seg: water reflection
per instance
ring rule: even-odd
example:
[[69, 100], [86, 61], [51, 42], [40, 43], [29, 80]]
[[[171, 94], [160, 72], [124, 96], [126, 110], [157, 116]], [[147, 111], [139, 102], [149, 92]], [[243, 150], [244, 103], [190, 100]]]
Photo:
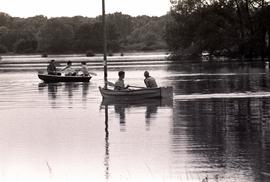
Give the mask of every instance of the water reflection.
[[[115, 146], [118, 144], [110, 145], [110, 131], [111, 129], [115, 136], [115, 133], [118, 133], [113, 129], [115, 124], [112, 120], [117, 119], [120, 126], [120, 131], [121, 133], [126, 131], [126, 124], [130, 122], [131, 123], [135, 124], [133, 129], [138, 129], [138, 125], [134, 122], [134, 118], [129, 116], [131, 116], [134, 114], [135, 119], [140, 120], [142, 114], [144, 116], [146, 131], [150, 131], [151, 123], [155, 120], [161, 110], [169, 108], [170, 112], [173, 106], [173, 100], [153, 99], [128, 101], [118, 100], [109, 100], [103, 99], [100, 107], [100, 111], [104, 112], [104, 116], [105, 120], [104, 125], [104, 152], [105, 150], [104, 159], [104, 174], [106, 181], [111, 181], [110, 177], [116, 174], [111, 174], [110, 167], [114, 157], [110, 157], [110, 151], [114, 152], [117, 149], [111, 149], [110, 146]], [[127, 151], [131, 156], [134, 151], [136, 151], [138, 146], [132, 142], [126, 142], [132, 146], [126, 147]], [[120, 152], [118, 155], [125, 157], [125, 152]], [[117, 117], [113, 116], [112, 113], [116, 113]], [[128, 152], [133, 147], [132, 151]], [[143, 163], [147, 166], [146, 162]], [[151, 140], [149, 137], [149, 141]], [[147, 168], [151, 171], [151, 169]], [[111, 124], [112, 126], [108, 125]], [[115, 155], [114, 158], [115, 161]], [[125, 167], [122, 168], [125, 169]], [[129, 132], [132, 133], [134, 132]], [[113, 164], [116, 165], [118, 164]]]
[[[183, 166], [179, 160], [182, 155], [186, 156], [185, 164], [189, 166], [191, 172], [194, 176], [199, 175], [201, 180], [205, 174], [212, 178], [217, 178], [222, 181], [229, 178], [231, 182], [241, 178], [241, 181], [262, 181], [262, 171], [270, 171], [270, 158], [269, 154], [270, 150], [270, 132], [269, 128], [270, 114], [270, 99], [250, 98], [251, 99], [224, 99], [202, 100], [184, 101], [176, 102], [175, 107], [174, 120], [171, 133], [171, 148], [173, 155], [173, 159], [179, 161], [174, 163], [173, 169], [181, 169]], [[176, 175], [183, 171], [175, 171]], [[188, 143], [183, 145], [183, 140]], [[185, 146], [190, 146], [187, 148], [183, 151]], [[230, 176], [226, 174], [229, 170]]]
[[[43, 181], [47, 179], [49, 165], [53, 173], [51, 181], [173, 181], [198, 182], [203, 180], [225, 182], [237, 181], [242, 182], [265, 182], [270, 180], [270, 79], [268, 69], [255, 67], [221, 66], [207, 68], [199, 65], [186, 65], [167, 70], [151, 70], [161, 85], [173, 85], [175, 93], [173, 104], [164, 104], [159, 101], [147, 101], [136, 103], [103, 102], [100, 111], [101, 97], [96, 87], [104, 80], [99, 78], [88, 84], [78, 83], [71, 84], [59, 83], [50, 84], [40, 83], [37, 88], [39, 81], [34, 73], [23, 73], [1, 74], [2, 79], [0, 96], [1, 104], [1, 145], [1, 169], [5, 174], [0, 181], [17, 181], [11, 177], [18, 176], [19, 181]], [[127, 82], [140, 85], [142, 78], [137, 76], [138, 70], [129, 70], [133, 78], [127, 78]], [[23, 180], [22, 176], [31, 176], [36, 173], [38, 180]]]
[[104, 159], [105, 173], [105, 177], [107, 182], [109, 179], [110, 174], [109, 169], [110, 155], [109, 150], [110, 152], [109, 147], [109, 132], [108, 117], [108, 106], [105, 106], [105, 152]]
[[169, 99], [156, 99], [136, 100], [131, 101], [119, 100], [113, 100], [103, 99], [101, 105], [106, 106], [104, 107], [108, 108], [108, 106], [113, 106], [114, 110], [114, 112], [118, 115], [120, 127], [121, 132], [122, 131], [126, 131], [126, 112], [127, 112], [132, 109], [137, 108], [145, 108], [145, 118], [146, 130], [150, 130], [151, 123], [152, 119], [153, 121], [158, 112], [158, 108], [167, 106], [168, 107], [172, 107], [173, 103], [173, 100]]
[[[87, 100], [87, 96], [89, 92], [89, 84], [88, 82], [78, 83], [74, 82], [60, 83], [45, 83], [43, 82], [38, 84], [38, 89], [40, 93], [45, 93], [43, 92], [47, 91], [49, 101], [50, 101], [51, 105], [53, 108], [57, 107], [57, 100], [59, 97], [59, 103], [61, 102], [61, 98], [67, 96], [68, 100], [68, 106], [71, 107], [72, 107], [74, 99], [75, 101], [76, 99], [76, 97], [80, 97], [79, 93], [81, 92], [82, 103], [83, 102], [85, 103]], [[47, 90], [44, 89], [48, 88], [47, 89]], [[59, 105], [62, 106], [64, 105]]]
[[174, 89], [176, 92], [176, 94], [182, 94], [205, 93], [229, 93], [267, 91], [270, 86], [269, 69], [265, 68], [263, 64], [246, 65], [228, 64], [188, 64], [186, 65], [184, 64], [179, 67], [169, 67], [169, 70], [174, 71], [179, 74], [172, 75], [169, 79], [172, 80], [172, 85], [174, 85]]

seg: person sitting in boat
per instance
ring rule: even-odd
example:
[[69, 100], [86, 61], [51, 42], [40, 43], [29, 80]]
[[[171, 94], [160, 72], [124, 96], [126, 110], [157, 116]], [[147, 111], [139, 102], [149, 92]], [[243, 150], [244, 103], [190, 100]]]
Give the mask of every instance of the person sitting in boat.
[[50, 75], [58, 75], [61, 74], [57, 72], [57, 69], [55, 64], [55, 60], [51, 60], [48, 66], [47, 67], [47, 73]]
[[158, 87], [156, 82], [154, 78], [151, 76], [150, 76], [148, 71], [145, 71], [144, 74], [145, 77], [144, 82], [147, 88], [154, 88]]
[[82, 62], [81, 63], [81, 68], [77, 69], [76, 72], [77, 70], [77, 75], [82, 76], [89, 76], [89, 72], [87, 66], [86, 67], [86, 62], [84, 61]]
[[67, 66], [61, 70], [64, 74], [66, 76], [76, 76], [76, 72], [72, 67], [72, 63], [73, 62], [69, 61], [67, 62]]
[[119, 71], [118, 74], [119, 78], [118, 79], [115, 83], [114, 86], [114, 90], [123, 90], [128, 89], [129, 85], [125, 86], [124, 82], [125, 72], [123, 71]]

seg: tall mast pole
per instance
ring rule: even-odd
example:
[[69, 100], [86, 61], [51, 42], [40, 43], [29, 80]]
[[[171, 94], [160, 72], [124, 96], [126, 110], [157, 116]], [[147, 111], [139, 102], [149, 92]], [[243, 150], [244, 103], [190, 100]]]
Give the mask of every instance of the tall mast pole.
[[104, 73], [104, 81], [105, 85], [104, 88], [107, 88], [107, 43], [106, 28], [106, 20], [105, 5], [105, 0], [102, 0], [102, 16], [103, 32], [103, 57]]

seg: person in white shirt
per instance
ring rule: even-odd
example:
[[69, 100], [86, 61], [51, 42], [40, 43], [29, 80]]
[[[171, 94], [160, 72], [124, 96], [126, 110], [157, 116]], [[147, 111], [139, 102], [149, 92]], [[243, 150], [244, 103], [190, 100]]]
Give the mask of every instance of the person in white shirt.
[[85, 61], [81, 62], [81, 68], [80, 68], [77, 70], [77, 74], [80, 76], [89, 76], [89, 72]]
[[154, 78], [151, 76], [150, 76], [148, 71], [145, 71], [144, 74], [145, 77], [144, 82], [147, 88], [154, 88], [158, 87], [156, 82]]
[[114, 90], [121, 90], [128, 89], [129, 85], [125, 86], [124, 82], [125, 72], [123, 71], [119, 71], [118, 74], [119, 77], [117, 81], [115, 82], [114, 86]]
[[69, 61], [67, 62], [67, 66], [61, 70], [63, 72], [65, 76], [75, 76], [76, 75], [76, 71], [72, 68], [72, 63], [73, 62]]

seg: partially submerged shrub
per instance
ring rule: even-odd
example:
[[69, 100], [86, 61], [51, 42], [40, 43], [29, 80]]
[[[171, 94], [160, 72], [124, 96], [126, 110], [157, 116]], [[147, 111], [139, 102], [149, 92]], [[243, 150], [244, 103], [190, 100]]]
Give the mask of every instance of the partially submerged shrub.
[[42, 52], [41, 57], [48, 57], [48, 54], [47, 53], [43, 53]]
[[113, 56], [113, 52], [111, 51], [109, 51], [108, 54], [108, 56]]
[[96, 55], [95, 54], [93, 51], [90, 50], [86, 52], [86, 56], [88, 57], [92, 57]]

